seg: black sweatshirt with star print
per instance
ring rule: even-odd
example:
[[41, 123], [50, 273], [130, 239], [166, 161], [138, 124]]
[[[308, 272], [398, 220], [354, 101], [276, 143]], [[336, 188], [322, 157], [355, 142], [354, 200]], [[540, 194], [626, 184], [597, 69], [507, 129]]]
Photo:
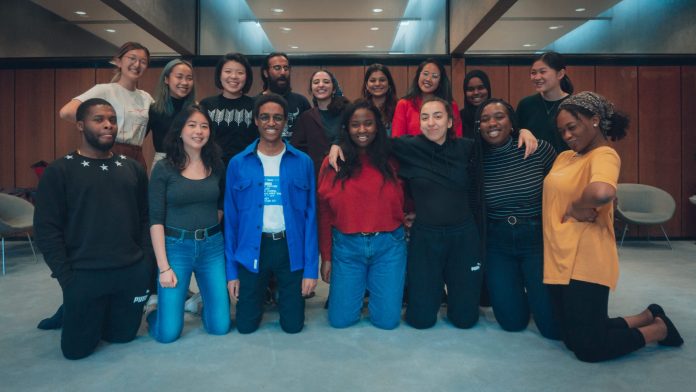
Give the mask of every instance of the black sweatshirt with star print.
[[36, 200], [34, 219], [34, 229], [37, 243], [52, 274], [63, 287], [70, 281], [74, 270], [97, 270], [121, 268], [141, 261], [152, 262], [152, 254], [149, 230], [147, 196], [148, 181], [145, 171], [136, 161], [119, 154], [107, 159], [94, 159], [85, 157], [73, 152], [56, 160], [47, 167], [40, 180]]

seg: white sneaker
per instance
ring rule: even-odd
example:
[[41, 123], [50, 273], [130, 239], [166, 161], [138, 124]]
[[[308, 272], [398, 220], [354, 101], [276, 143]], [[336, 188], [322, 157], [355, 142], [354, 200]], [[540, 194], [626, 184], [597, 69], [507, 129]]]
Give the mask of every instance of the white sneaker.
[[149, 298], [146, 304], [143, 309], [143, 313], [149, 314], [150, 312], [154, 311], [157, 307], [158, 299], [158, 295], [154, 294], [149, 297]]
[[196, 314], [200, 314], [200, 313], [202, 306], [202, 298], [200, 293], [196, 293], [187, 300], [186, 301], [184, 306], [184, 310], [191, 313]]

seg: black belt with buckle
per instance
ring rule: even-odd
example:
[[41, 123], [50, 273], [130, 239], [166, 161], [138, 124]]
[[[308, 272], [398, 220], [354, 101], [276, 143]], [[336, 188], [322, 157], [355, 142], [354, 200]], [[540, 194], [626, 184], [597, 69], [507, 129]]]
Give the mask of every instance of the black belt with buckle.
[[199, 241], [203, 240], [220, 232], [222, 227], [218, 224], [217, 225], [207, 228], [192, 230], [192, 231], [168, 227], [165, 227], [165, 235], [170, 237], [181, 238], [189, 240], [191, 239]]
[[539, 222], [541, 221], [541, 217], [537, 216], [533, 217], [523, 217], [509, 216], [505, 218], [496, 218], [492, 220], [503, 221], [507, 223], [512, 226], [517, 225], [515, 224], [522, 223]]
[[370, 236], [376, 236], [380, 234], [380, 232], [359, 232], [361, 233], [356, 233], [358, 234], [365, 237]]
[[279, 232], [273, 233], [262, 232], [262, 237], [267, 238], [269, 238], [275, 241], [276, 240], [280, 240], [286, 238], [286, 231], [284, 230]]

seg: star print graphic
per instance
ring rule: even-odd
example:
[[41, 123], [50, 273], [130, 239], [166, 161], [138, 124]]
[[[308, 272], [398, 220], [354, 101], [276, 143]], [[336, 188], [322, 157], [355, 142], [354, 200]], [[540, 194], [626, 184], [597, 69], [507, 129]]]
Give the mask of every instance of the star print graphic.
[[89, 162], [83, 160], [81, 164], [82, 164], [83, 167], [85, 167], [89, 166]]
[[66, 155], [66, 156], [65, 158], [69, 160], [73, 159], [73, 155]]
[[101, 171], [108, 171], [108, 166], [107, 166], [104, 164], [103, 164], [99, 167], [103, 170]]
[[116, 166], [118, 166], [118, 167], [122, 166], [122, 163], [119, 161], [115, 161]]
[[128, 158], [124, 155], [119, 155], [120, 159], [124, 160]]

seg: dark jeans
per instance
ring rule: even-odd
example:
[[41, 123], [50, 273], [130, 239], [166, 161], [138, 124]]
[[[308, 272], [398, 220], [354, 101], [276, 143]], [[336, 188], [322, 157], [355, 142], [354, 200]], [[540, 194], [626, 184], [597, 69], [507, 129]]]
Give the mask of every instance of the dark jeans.
[[405, 318], [408, 324], [419, 329], [430, 328], [436, 323], [439, 309], [442, 301], [443, 286], [447, 285], [447, 317], [452, 324], [459, 328], [469, 328], [477, 323], [479, 315], [479, 300], [483, 271], [480, 249], [479, 233], [473, 219], [461, 225], [453, 227], [437, 227], [422, 225], [416, 221], [411, 229], [407, 261], [407, 279], [408, 301]]
[[142, 316], [143, 308], [150, 294], [148, 289], [152, 270], [150, 262], [142, 261], [124, 268], [101, 270], [73, 270], [73, 278], [63, 289], [64, 316], [61, 343], [63, 355], [69, 359], [81, 359], [93, 353], [100, 340], [115, 343], [125, 343], [134, 339], [139, 328]]
[[236, 308], [237, 329], [241, 334], [252, 333], [258, 329], [263, 316], [266, 289], [271, 276], [275, 276], [277, 281], [278, 299], [278, 306], [281, 328], [288, 333], [297, 333], [302, 330], [304, 323], [305, 300], [302, 296], [302, 290], [303, 270], [290, 271], [289, 255], [286, 237], [275, 241], [271, 238], [262, 237], [259, 261], [259, 273], [248, 272], [241, 264], [238, 269], [238, 276], [240, 281], [239, 298]]
[[559, 322], [554, 316], [548, 286], [543, 283], [543, 241], [542, 224], [540, 220], [521, 220], [512, 226], [507, 220], [489, 220], [487, 226], [487, 243], [486, 276], [491, 302], [496, 319], [502, 328], [507, 331], [523, 331], [528, 325], [531, 313], [541, 334], [546, 338], [560, 339]]
[[624, 318], [609, 318], [607, 312], [609, 288], [602, 285], [575, 280], [571, 280], [568, 285], [549, 285], [555, 311], [560, 317], [562, 338], [567, 348], [574, 352], [578, 359], [585, 362], [598, 362], [619, 357], [637, 350], [645, 346], [645, 340], [637, 328], [629, 328]]

